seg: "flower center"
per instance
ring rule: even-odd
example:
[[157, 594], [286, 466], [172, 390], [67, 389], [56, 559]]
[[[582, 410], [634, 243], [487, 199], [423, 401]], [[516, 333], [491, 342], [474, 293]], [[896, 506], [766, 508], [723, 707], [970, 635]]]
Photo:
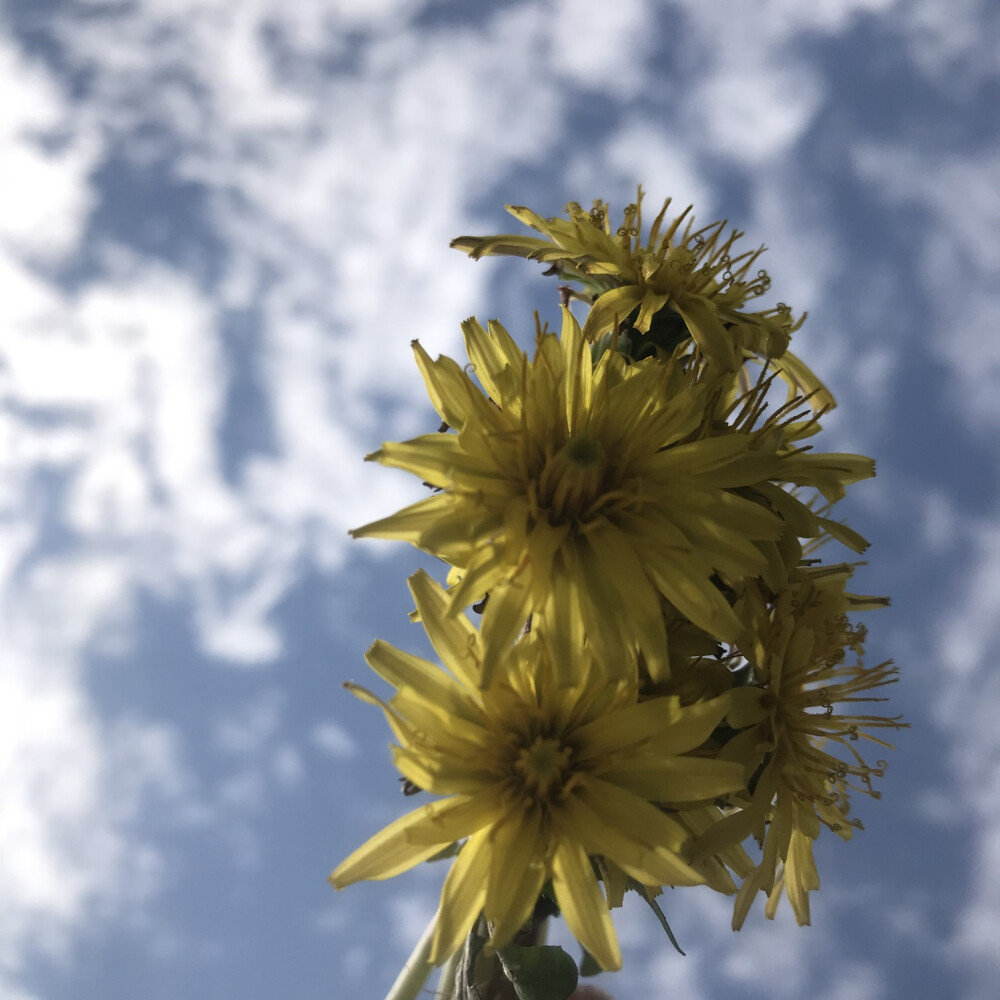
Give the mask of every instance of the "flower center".
[[540, 799], [550, 798], [550, 791], [558, 792], [565, 779], [571, 753], [571, 748], [565, 746], [557, 739], [538, 736], [528, 745], [519, 750], [513, 763], [514, 767], [523, 785], [523, 789], [534, 797]]
[[546, 464], [539, 479], [539, 498], [542, 505], [548, 509], [550, 523], [564, 523], [576, 520], [585, 514], [601, 491], [607, 465], [604, 448], [597, 439], [587, 434], [581, 434], [571, 438]]

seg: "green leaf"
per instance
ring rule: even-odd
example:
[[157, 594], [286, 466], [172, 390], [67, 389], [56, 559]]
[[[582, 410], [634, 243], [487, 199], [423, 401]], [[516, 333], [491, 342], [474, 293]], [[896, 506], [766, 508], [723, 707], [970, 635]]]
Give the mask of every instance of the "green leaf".
[[638, 893], [646, 902], [653, 911], [675, 949], [684, 957], [686, 953], [680, 947], [667, 921], [665, 916], [654, 898], [648, 894], [647, 888], [635, 879], [628, 878], [628, 887]]
[[588, 977], [596, 975], [604, 971], [590, 952], [583, 948], [583, 954], [579, 966], [579, 975], [582, 977]]
[[545, 946], [523, 947], [514, 944], [497, 951], [504, 971], [514, 988], [519, 1000], [567, 1000], [576, 988], [578, 977], [576, 964], [570, 955], [558, 946]]

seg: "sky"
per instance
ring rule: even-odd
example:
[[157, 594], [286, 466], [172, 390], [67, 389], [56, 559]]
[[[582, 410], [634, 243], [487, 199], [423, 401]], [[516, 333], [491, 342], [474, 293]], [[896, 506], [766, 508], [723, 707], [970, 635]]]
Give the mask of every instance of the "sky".
[[650, 915], [628, 904], [616, 917], [626, 968], [597, 981], [617, 998], [895, 1000], [942, 996], [990, 1000], [1000, 971], [1000, 683], [993, 656], [1000, 640], [1000, 338], [1000, 7], [988, 0], [528, 1], [473, 4], [450, 0], [12, 0], [0, 5], [0, 999], [5, 1000], [380, 1000], [433, 912], [445, 869], [430, 863], [392, 881], [332, 891], [325, 876], [348, 852], [404, 810], [381, 716], [341, 690], [344, 679], [367, 680], [363, 652], [376, 636], [421, 653], [404, 579], [428, 560], [401, 543], [351, 542], [346, 531], [421, 496], [407, 475], [362, 462], [376, 446], [436, 427], [408, 343], [418, 337], [430, 353], [459, 353], [461, 319], [499, 317], [524, 345], [532, 339], [532, 309], [556, 318], [559, 296], [534, 264], [471, 260], [447, 247], [457, 234], [517, 231], [503, 204], [526, 204], [545, 216], [601, 196], [618, 212], [642, 183], [653, 204], [670, 195], [706, 222], [726, 217], [766, 252], [774, 296], [810, 314], [794, 343], [841, 403], [826, 423], [826, 448], [875, 455], [879, 472], [841, 507], [872, 544], [856, 589], [893, 596], [893, 608], [867, 617], [869, 663], [894, 657], [902, 673], [891, 700], [913, 727], [899, 734], [878, 802], [855, 803], [866, 828], [849, 843], [821, 837], [812, 927], [797, 928], [786, 906], [771, 923], [758, 907], [738, 935], [729, 930], [730, 901], [694, 888], [668, 893], [664, 908], [687, 957], [674, 953]]

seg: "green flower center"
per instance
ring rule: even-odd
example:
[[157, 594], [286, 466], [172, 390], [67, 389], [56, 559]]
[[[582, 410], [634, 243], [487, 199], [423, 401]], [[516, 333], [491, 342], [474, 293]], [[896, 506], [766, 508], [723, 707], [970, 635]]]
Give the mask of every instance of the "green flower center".
[[600, 442], [587, 435], [582, 435], [571, 439], [563, 449], [563, 453], [570, 462], [586, 469], [603, 464], [604, 452]]
[[607, 467], [606, 454], [601, 442], [588, 434], [581, 434], [571, 438], [545, 465], [539, 478], [539, 498], [541, 506], [548, 509], [550, 523], [556, 524], [576, 521], [584, 517], [602, 491]]
[[523, 790], [535, 798], [544, 800], [560, 790], [565, 780], [572, 751], [557, 739], [538, 736], [528, 745], [519, 750], [514, 761], [514, 768], [521, 782]]

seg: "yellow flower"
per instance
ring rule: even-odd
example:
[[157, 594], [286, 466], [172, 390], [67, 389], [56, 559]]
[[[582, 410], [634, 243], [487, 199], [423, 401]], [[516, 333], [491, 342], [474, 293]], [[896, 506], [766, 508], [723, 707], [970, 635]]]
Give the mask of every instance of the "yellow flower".
[[[783, 890], [787, 894], [799, 925], [810, 923], [808, 892], [821, 885], [811, 847], [824, 825], [846, 841], [862, 823], [849, 817], [849, 791], [858, 791], [878, 799], [871, 779], [883, 776], [886, 761], [869, 766], [854, 744], [863, 739], [882, 747], [892, 746], [873, 734], [878, 729], [903, 727], [897, 718], [844, 711], [840, 706], [887, 700], [871, 693], [897, 680], [897, 669], [889, 661], [867, 669], [860, 662], [865, 632], [849, 623], [844, 613], [851, 608], [883, 606], [885, 599], [856, 597], [843, 592], [851, 567], [843, 565], [802, 569], [791, 587], [779, 596], [761, 626], [761, 615], [750, 614], [760, 632], [743, 649], [761, 686], [753, 685], [729, 692], [734, 705], [726, 721], [741, 732], [726, 749], [727, 758], [741, 756], [756, 773], [752, 800], [744, 810], [712, 828], [698, 845], [697, 856], [713, 851], [728, 838], [741, 839], [752, 832], [763, 841], [763, 860], [745, 881], [735, 900], [733, 928], [740, 928], [759, 889], [769, 894], [765, 914], [772, 918]], [[860, 658], [854, 665], [843, 662], [848, 649]]]
[[[489, 923], [493, 948], [505, 945], [528, 918], [542, 888], [549, 882], [570, 930], [606, 970], [622, 964], [607, 902], [597, 883], [592, 856], [648, 886], [701, 884], [707, 876], [683, 860], [688, 830], [652, 803], [703, 803], [744, 786], [740, 764], [681, 756], [705, 740], [728, 710], [726, 696], [683, 708], [675, 697], [638, 702], [635, 685], [624, 680], [609, 684], [582, 645], [570, 650], [570, 669], [555, 669], [543, 636], [533, 630], [509, 652], [502, 677], [489, 687], [482, 687], [483, 638], [465, 616], [447, 615], [448, 595], [425, 574], [417, 573], [409, 582], [421, 620], [448, 671], [379, 641], [369, 650], [368, 663], [397, 690], [388, 705], [355, 684], [349, 687], [364, 700], [381, 705], [399, 743], [393, 748], [396, 766], [411, 783], [442, 797], [395, 821], [347, 858], [329, 877], [337, 889], [359, 880], [388, 878], [409, 869], [457, 841], [466, 840], [444, 883], [431, 955], [434, 964], [444, 961], [459, 948], [481, 912]], [[556, 679], [568, 672], [574, 681], [567, 686]]]
[[552, 263], [562, 276], [583, 282], [596, 296], [582, 332], [591, 342], [638, 310], [633, 328], [645, 334], [664, 308], [680, 317], [701, 353], [719, 370], [736, 370], [749, 355], [780, 359], [781, 376], [798, 392], [809, 397], [816, 410], [835, 406], [832, 396], [804, 363], [787, 349], [790, 337], [806, 316], [793, 321], [789, 308], [782, 303], [768, 310], [746, 311], [747, 303], [768, 291], [771, 280], [764, 269], [753, 270], [765, 247], [734, 255], [736, 243], [744, 234], [734, 229], [725, 237], [726, 221], [695, 229], [689, 206], [660, 233], [671, 201], [667, 199], [652, 225], [645, 245], [641, 244], [643, 191], [640, 187], [636, 203], [626, 206], [622, 225], [612, 235], [606, 202], [596, 201], [588, 214], [575, 202], [565, 207], [570, 219], [543, 218], [523, 206], [506, 206], [514, 217], [542, 234], [543, 238], [510, 234], [488, 237], [458, 237], [451, 244], [477, 259], [485, 255], [515, 255]]
[[[634, 669], [634, 651], [641, 651], [653, 679], [669, 675], [669, 658], [662, 600], [719, 641], [733, 641], [742, 628], [719, 581], [733, 588], [746, 578], [763, 574], [775, 588], [783, 585], [785, 569], [776, 545], [794, 521], [793, 534], [817, 535], [826, 522], [776, 483], [785, 482], [818, 488], [831, 503], [843, 494], [845, 484], [873, 474], [873, 462], [860, 456], [812, 454], [789, 441], [781, 422], [752, 426], [761, 401], [740, 411], [736, 426], [717, 425], [717, 399], [736, 378], [704, 379], [681, 363], [627, 362], [612, 350], [594, 364], [573, 314], [564, 308], [561, 338], [540, 330], [532, 363], [497, 322], [487, 332], [474, 320], [463, 324], [469, 357], [487, 397], [456, 362], [444, 356], [434, 363], [417, 343], [413, 345], [433, 404], [455, 434], [429, 434], [404, 443], [388, 443], [368, 458], [415, 473], [440, 492], [351, 534], [406, 540], [460, 569], [462, 578], [452, 593], [452, 614], [489, 593], [482, 629], [492, 636], [483, 679], [488, 684], [499, 657], [530, 615], [541, 616], [551, 640], [563, 649], [584, 621], [597, 658], [625, 673]], [[849, 544], [865, 546], [859, 536], [840, 532]]]

